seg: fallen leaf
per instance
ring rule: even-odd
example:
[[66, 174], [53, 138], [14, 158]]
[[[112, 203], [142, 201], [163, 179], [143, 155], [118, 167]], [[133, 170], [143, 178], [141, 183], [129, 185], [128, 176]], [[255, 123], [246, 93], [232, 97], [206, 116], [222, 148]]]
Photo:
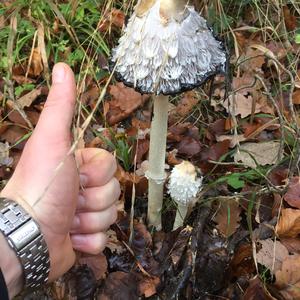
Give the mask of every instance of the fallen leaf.
[[300, 233], [300, 210], [290, 209], [292, 208], [288, 208], [286, 209], [282, 209], [280, 218], [277, 224], [276, 229], [276, 233], [277, 233], [279, 237], [285, 237], [296, 238]]
[[240, 245], [235, 249], [235, 252], [231, 262], [230, 263], [231, 275], [237, 278], [241, 277], [242, 276], [246, 276], [255, 272], [255, 266], [253, 258], [253, 249], [251, 244], [249, 242], [248, 244], [244, 243]]
[[199, 100], [195, 92], [194, 91], [190, 91], [185, 93], [180, 101], [176, 107], [170, 111], [169, 118], [169, 123], [172, 124], [176, 123], [178, 121], [183, 118], [187, 117], [192, 111], [194, 107], [198, 104]]
[[300, 254], [300, 239], [290, 238], [282, 238], [281, 236], [280, 241], [287, 249], [288, 249], [289, 253], [294, 254]]
[[95, 276], [96, 280], [98, 280], [103, 279], [106, 275], [107, 270], [108, 266], [106, 258], [104, 254], [103, 253], [99, 253], [101, 254], [95, 255], [84, 256], [80, 257], [79, 261], [78, 261], [80, 265], [87, 265], [93, 272]]
[[222, 142], [226, 140], [230, 141], [230, 148], [234, 148], [237, 145], [246, 140], [246, 137], [242, 134], [238, 134], [240, 135], [225, 135], [217, 136], [216, 139], [218, 142]]
[[243, 299], [244, 300], [276, 300], [276, 299], [272, 297], [268, 291], [267, 292], [266, 288], [262, 282], [259, 278], [260, 277], [255, 277], [255, 278], [251, 280], [247, 289], [245, 292]]
[[6, 166], [6, 167], [11, 165], [13, 161], [13, 160], [9, 155], [9, 151], [10, 147], [8, 143], [1, 143], [0, 141], [0, 166]]
[[281, 269], [282, 265], [282, 263], [285, 259], [289, 257], [289, 252], [287, 249], [281, 242], [277, 241], [274, 242], [272, 239], [268, 239], [264, 240], [259, 241], [262, 246], [262, 247], [258, 252], [256, 255], [257, 261], [257, 262], [266, 267], [273, 273]]
[[113, 25], [118, 28], [122, 28], [125, 22], [125, 13], [120, 10], [117, 9], [113, 9], [109, 12], [105, 13], [105, 14], [102, 18], [102, 20], [99, 26], [99, 30], [100, 32], [104, 32], [108, 31], [111, 27]]
[[283, 14], [286, 27], [289, 31], [293, 31], [293, 30], [297, 29], [298, 21], [296, 16], [291, 13], [291, 11], [287, 5], [286, 5], [284, 6], [283, 7]]
[[286, 193], [283, 197], [284, 199], [290, 206], [300, 209], [300, 177], [293, 177], [290, 181], [287, 192]]
[[[243, 118], [247, 117], [247, 116], [251, 115], [252, 111], [252, 105], [253, 99], [251, 95], [247, 97], [240, 93], [236, 93], [236, 94], [237, 95], [228, 97], [222, 104], [226, 110], [226, 111], [232, 115], [238, 116], [239, 115]], [[258, 113], [261, 112], [261, 105], [258, 103], [256, 103], [254, 113]]]
[[234, 160], [236, 163], [241, 162], [247, 166], [254, 168], [261, 165], [272, 165], [278, 162], [279, 158], [278, 155], [280, 148], [280, 142], [272, 141], [256, 143], [246, 143], [241, 145], [238, 151], [234, 154]]
[[11, 145], [13, 145], [24, 137], [28, 133], [27, 130], [24, 129], [18, 126], [10, 126], [3, 134], [2, 132], [1, 139], [5, 141], [6, 141]]
[[120, 255], [126, 251], [126, 249], [122, 242], [119, 241], [116, 235], [116, 232], [110, 229], [106, 233], [108, 237], [107, 243], [106, 244], [106, 248], [111, 249], [109, 250], [113, 253], [117, 253], [119, 255]]
[[160, 281], [159, 277], [150, 277], [142, 276], [144, 277], [140, 279], [138, 286], [139, 294], [140, 296], [144, 296], [147, 298], [148, 298], [156, 294], [157, 292], [157, 288], [160, 283]]
[[141, 106], [145, 104], [145, 102], [149, 99], [149, 95], [142, 95], [131, 88], [127, 87], [122, 83], [118, 83], [115, 85], [111, 85], [109, 88], [109, 92], [113, 98], [112, 100], [108, 102], [109, 106], [107, 114], [107, 119], [110, 125], [113, 125], [125, 119], [130, 116], [133, 112]]
[[136, 279], [134, 275], [130, 273], [128, 273], [117, 271], [119, 272], [113, 272], [109, 274], [104, 284], [103, 290], [100, 293], [97, 298], [97, 300], [110, 300], [114, 299], [119, 300], [137, 300], [139, 299]]
[[182, 155], [186, 155], [187, 157], [191, 157], [196, 155], [199, 154], [202, 148], [202, 144], [198, 141], [194, 139], [191, 137], [184, 137], [179, 143], [176, 147], [178, 151], [178, 153]]
[[214, 220], [217, 224], [217, 227], [221, 234], [222, 234], [226, 237], [229, 237], [236, 232], [237, 229], [240, 225], [241, 216], [240, 218], [241, 211], [241, 207], [240, 209], [239, 204], [237, 201], [229, 200], [227, 201], [221, 201], [220, 203], [220, 207], [214, 219]]
[[285, 300], [291, 300], [300, 299], [300, 255], [296, 255], [290, 257], [284, 261], [283, 261], [281, 270], [278, 270], [275, 275], [276, 279], [275, 286], [279, 289], [281, 294]]
[[28, 74], [33, 77], [37, 77], [40, 76], [44, 69], [42, 61], [42, 58], [41, 53], [39, 48], [35, 48], [33, 51], [30, 62], [29, 71], [29, 73]]
[[298, 105], [300, 105], [300, 89], [299, 89], [297, 90], [293, 93], [292, 99], [293, 101], [293, 104]]

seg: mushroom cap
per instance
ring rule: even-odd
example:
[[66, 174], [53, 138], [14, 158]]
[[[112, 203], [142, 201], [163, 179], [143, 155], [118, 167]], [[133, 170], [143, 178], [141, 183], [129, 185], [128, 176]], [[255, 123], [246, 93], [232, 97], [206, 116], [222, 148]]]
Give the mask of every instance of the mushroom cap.
[[215, 38], [206, 21], [195, 10], [193, 6], [186, 5], [185, 0], [152, 0], [146, 5], [144, 0], [141, 0], [126, 27], [117, 47], [113, 49], [111, 63], [114, 68], [116, 79], [123, 82], [128, 86], [133, 87], [141, 93], [149, 93], [169, 95], [192, 89], [202, 84], [212, 75], [224, 71], [227, 57], [223, 44]]
[[180, 164], [175, 166], [171, 172], [171, 174], [169, 178], [168, 191], [172, 199], [182, 205], [188, 205], [193, 199], [197, 194], [200, 190], [202, 185], [203, 177], [197, 177], [196, 169], [194, 165], [188, 161], [184, 161]]

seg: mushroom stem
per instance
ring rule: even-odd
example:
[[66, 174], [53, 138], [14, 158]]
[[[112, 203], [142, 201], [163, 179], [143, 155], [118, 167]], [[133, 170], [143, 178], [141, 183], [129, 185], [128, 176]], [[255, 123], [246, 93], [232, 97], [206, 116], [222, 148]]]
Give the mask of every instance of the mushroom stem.
[[183, 225], [184, 220], [188, 212], [189, 206], [190, 205], [185, 205], [178, 203], [178, 207], [177, 208], [175, 220], [173, 226], [173, 230], [175, 230]]
[[165, 178], [165, 165], [166, 147], [168, 123], [168, 96], [158, 95], [153, 98], [154, 104], [154, 114], [151, 126], [150, 140], [149, 159], [149, 168], [147, 175], [149, 181], [148, 200], [148, 222], [149, 226], [154, 226], [157, 230], [161, 230], [161, 212], [163, 200], [163, 194]]

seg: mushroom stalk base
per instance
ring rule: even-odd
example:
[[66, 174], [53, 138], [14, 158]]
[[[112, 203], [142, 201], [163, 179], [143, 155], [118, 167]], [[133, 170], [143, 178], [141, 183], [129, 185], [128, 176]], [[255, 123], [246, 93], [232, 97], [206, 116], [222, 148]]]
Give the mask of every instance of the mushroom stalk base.
[[168, 96], [159, 95], [154, 97], [154, 114], [151, 126], [150, 140], [149, 159], [149, 169], [146, 175], [147, 175], [149, 181], [148, 200], [148, 222], [149, 226], [154, 226], [157, 230], [161, 230], [161, 213], [163, 201], [163, 195], [165, 176], [165, 165], [166, 147], [168, 123]]
[[173, 227], [173, 230], [175, 230], [183, 225], [184, 220], [188, 212], [189, 206], [187, 205], [183, 205], [178, 203], [177, 211], [176, 212], [176, 216]]

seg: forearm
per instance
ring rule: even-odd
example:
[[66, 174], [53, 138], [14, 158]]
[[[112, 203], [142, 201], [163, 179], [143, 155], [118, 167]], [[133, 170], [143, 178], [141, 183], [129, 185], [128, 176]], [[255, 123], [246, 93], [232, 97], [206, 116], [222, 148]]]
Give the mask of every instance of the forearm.
[[0, 266], [8, 288], [10, 299], [16, 295], [21, 291], [23, 284], [23, 273], [21, 264], [12, 248], [9, 245], [7, 241], [0, 232]]

